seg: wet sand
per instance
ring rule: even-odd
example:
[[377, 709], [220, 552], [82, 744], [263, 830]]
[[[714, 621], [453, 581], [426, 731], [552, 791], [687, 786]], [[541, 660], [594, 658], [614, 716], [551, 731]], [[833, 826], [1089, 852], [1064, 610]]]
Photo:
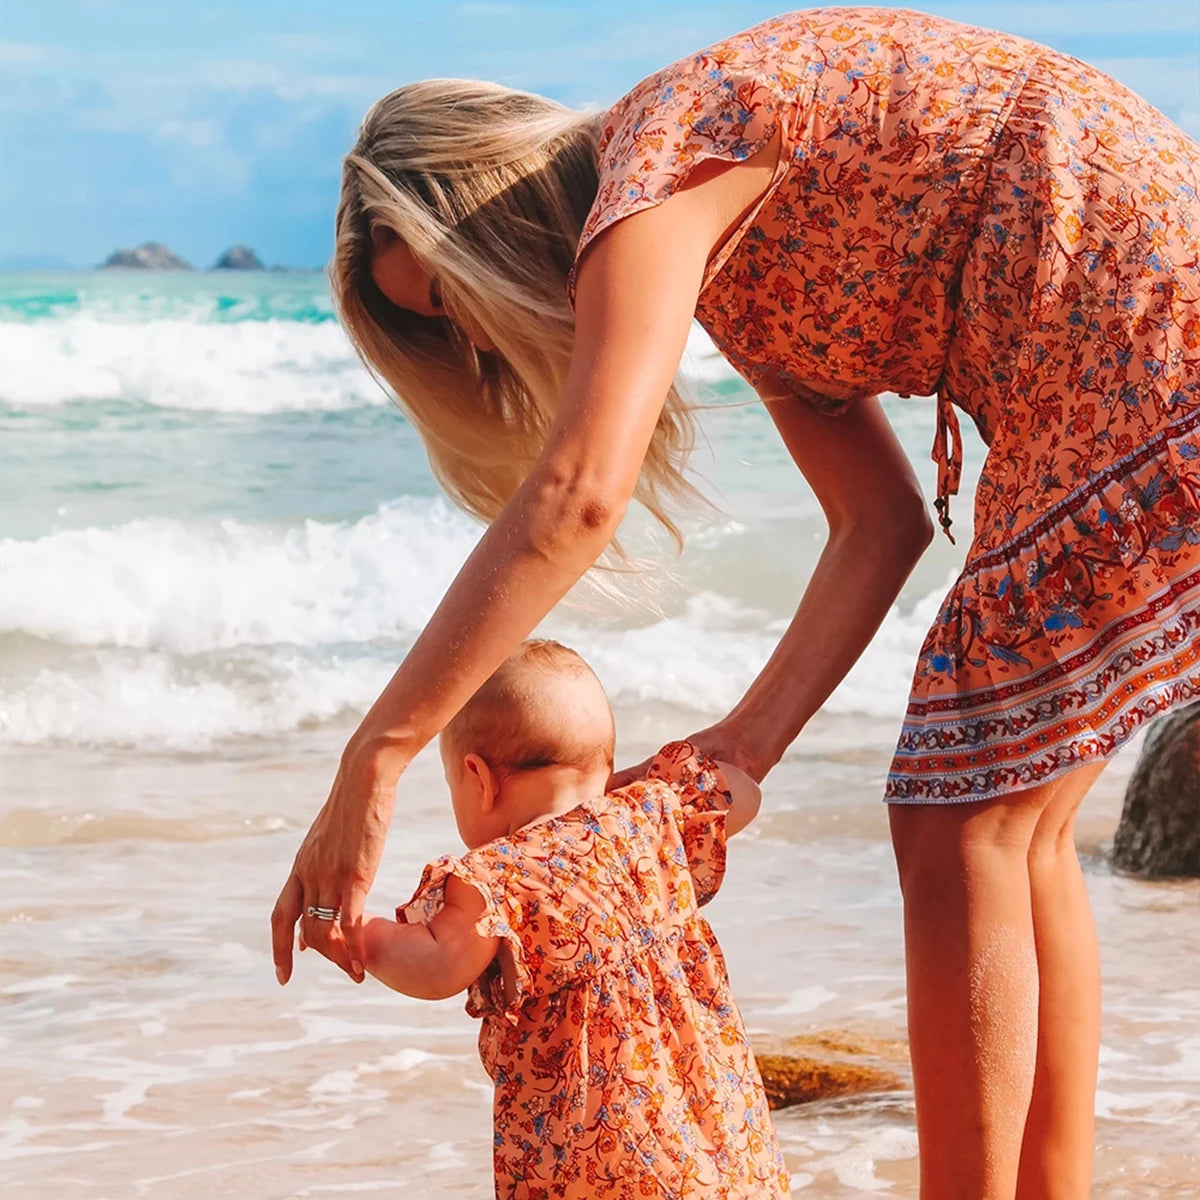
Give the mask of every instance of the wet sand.
[[[323, 797], [345, 730], [327, 728], [194, 756], [47, 748], [2, 752], [6, 814], [0, 818], [0, 1113], [0, 1190], [11, 1196], [80, 1200], [127, 1197], [488, 1196], [490, 1089], [474, 1052], [475, 1027], [456, 1000], [431, 1005], [396, 996], [371, 981], [356, 988], [313, 954], [302, 955], [294, 983], [281, 991], [273, 980], [267, 936], [267, 914], [306, 824]], [[904, 1033], [899, 899], [879, 791], [893, 732], [888, 723], [819, 716], [769, 782], [762, 819], [732, 844], [727, 884], [710, 909], [749, 1029], [764, 1042], [826, 1028], [893, 1039]], [[1126, 751], [1102, 778], [1080, 821], [1080, 845], [1102, 940], [1105, 1004], [1095, 1196], [1104, 1200], [1194, 1198], [1200, 1162], [1200, 884], [1146, 884], [1112, 876], [1104, 860], [1135, 751]], [[796, 1191], [815, 1198], [916, 1193], [912, 1096], [906, 1092], [818, 1103], [776, 1114]], [[426, 859], [457, 847], [434, 756], [426, 753], [407, 775], [373, 904], [382, 912], [408, 897]], [[661, 721], [624, 721], [626, 762], [642, 757]]]

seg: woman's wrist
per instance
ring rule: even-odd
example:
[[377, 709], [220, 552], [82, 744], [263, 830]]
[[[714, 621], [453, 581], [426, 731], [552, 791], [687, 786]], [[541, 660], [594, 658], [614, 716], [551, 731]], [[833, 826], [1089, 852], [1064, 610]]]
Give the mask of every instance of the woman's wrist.
[[730, 760], [759, 783], [779, 761], [793, 738], [786, 733], [779, 731], [778, 712], [756, 712], [743, 701], [722, 723], [735, 750], [735, 757]]
[[355, 781], [354, 793], [374, 798], [381, 797], [390, 799], [401, 776], [417, 752], [407, 740], [395, 734], [377, 733], [360, 728], [350, 739], [342, 755], [341, 766], [342, 775]]
[[756, 731], [731, 715], [718, 723], [692, 736], [691, 740], [699, 750], [711, 757], [738, 768], [759, 783], [778, 759], [770, 757], [756, 736]]

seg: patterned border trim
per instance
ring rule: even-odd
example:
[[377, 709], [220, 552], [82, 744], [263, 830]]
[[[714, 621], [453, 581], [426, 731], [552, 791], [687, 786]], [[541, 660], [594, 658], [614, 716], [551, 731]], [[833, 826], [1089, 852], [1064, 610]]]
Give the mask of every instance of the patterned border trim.
[[[941, 724], [961, 727], [960, 714], [992, 709], [1006, 702], [1045, 692], [1064, 679], [1079, 679], [1093, 662], [1103, 654], [1113, 657], [1120, 652], [1139, 628], [1147, 624], [1149, 618], [1161, 625], [1161, 615], [1190, 603], [1189, 597], [1200, 591], [1200, 568], [1171, 583], [1162, 591], [1148, 598], [1135, 610], [1122, 616], [1098, 631], [1090, 641], [1065, 658], [1056, 660], [1018, 680], [949, 696], [910, 700], [906, 713], [905, 728], [913, 723], [912, 718], [919, 718], [924, 729]], [[932, 719], [934, 714], [948, 714], [943, 721]], [[1022, 702], [1032, 708], [1033, 700], [1030, 696]]]
[[[1008, 749], [1009, 762], [1002, 761], [1004, 731], [996, 725], [1012, 727], [1021, 717], [996, 715], [963, 725], [963, 740], [958, 747], [923, 754], [898, 751], [888, 778], [884, 801], [899, 804], [968, 803], [995, 799], [1037, 786], [1095, 760], [1110, 758], [1151, 718], [1200, 698], [1200, 584], [1196, 582], [1176, 618], [1133, 646], [1114, 651], [1098, 671], [1080, 681], [1072, 696], [1078, 700], [1078, 714], [1035, 732], [1036, 710], [1024, 709], [1023, 740]], [[1103, 699], [1085, 717], [1088, 690]]]

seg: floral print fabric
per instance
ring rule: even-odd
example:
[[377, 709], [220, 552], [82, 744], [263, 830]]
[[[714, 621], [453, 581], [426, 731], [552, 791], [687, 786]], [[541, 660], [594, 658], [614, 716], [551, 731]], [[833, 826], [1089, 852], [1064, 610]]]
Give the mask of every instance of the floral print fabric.
[[1011, 794], [1117, 749], [1148, 717], [1200, 695], [1200, 249], [1200, 148], [1147, 103], [1085, 64], [1022, 39], [904, 10], [836, 7], [783, 15], [672, 65], [641, 83], [609, 112], [601, 145], [600, 188], [578, 251], [613, 222], [667, 198], [702, 158], [742, 161], [778, 136], [780, 161], [766, 195], [709, 262], [696, 316], [731, 363], [765, 396], [795, 397], [831, 414], [880, 391], [937, 396], [938, 504], [945, 528], [960, 469], [957, 409], [970, 415], [990, 449], [976, 493], [973, 539], [966, 563], [922, 649], [886, 796], [897, 802], [976, 800]]
[[508, 996], [498, 962], [470, 988], [467, 1011], [482, 1020], [479, 1043], [483, 1064], [494, 1082], [494, 1167], [496, 1196], [524, 1200], [626, 1200], [702, 1196], [709, 1200], [768, 1200], [789, 1195], [788, 1181], [755, 1062], [730, 991], [724, 960], [711, 928], [697, 910], [719, 890], [725, 867], [725, 817], [731, 799], [720, 768], [684, 742], [663, 748], [644, 780], [458, 857], [445, 857], [427, 867], [415, 897], [396, 911], [399, 920], [427, 920], [440, 908], [446, 876], [453, 874], [476, 888], [487, 906], [478, 926], [481, 935], [500, 938], [514, 968], [516, 995]]

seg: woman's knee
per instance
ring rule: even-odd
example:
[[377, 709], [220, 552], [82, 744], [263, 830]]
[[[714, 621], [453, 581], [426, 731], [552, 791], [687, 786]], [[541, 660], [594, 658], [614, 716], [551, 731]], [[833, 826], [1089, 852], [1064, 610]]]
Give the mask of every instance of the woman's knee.
[[1068, 810], [1048, 808], [1035, 830], [1031, 840], [1028, 855], [1031, 872], [1042, 870], [1057, 870], [1062, 862], [1076, 860], [1075, 839], [1075, 818], [1078, 808], [1078, 802]]
[[1106, 764], [1096, 763], [1079, 769], [1061, 778], [1043, 809], [1033, 832], [1029, 853], [1031, 867], [1044, 864], [1050, 866], [1065, 858], [1073, 861], [1076, 855], [1074, 834], [1076, 817], [1085, 796]]
[[891, 831], [902, 891], [906, 896], [929, 887], [943, 892], [968, 886], [976, 877], [1022, 871], [1047, 798], [1024, 792], [1017, 797], [963, 804], [906, 806], [893, 805], [890, 811]]

